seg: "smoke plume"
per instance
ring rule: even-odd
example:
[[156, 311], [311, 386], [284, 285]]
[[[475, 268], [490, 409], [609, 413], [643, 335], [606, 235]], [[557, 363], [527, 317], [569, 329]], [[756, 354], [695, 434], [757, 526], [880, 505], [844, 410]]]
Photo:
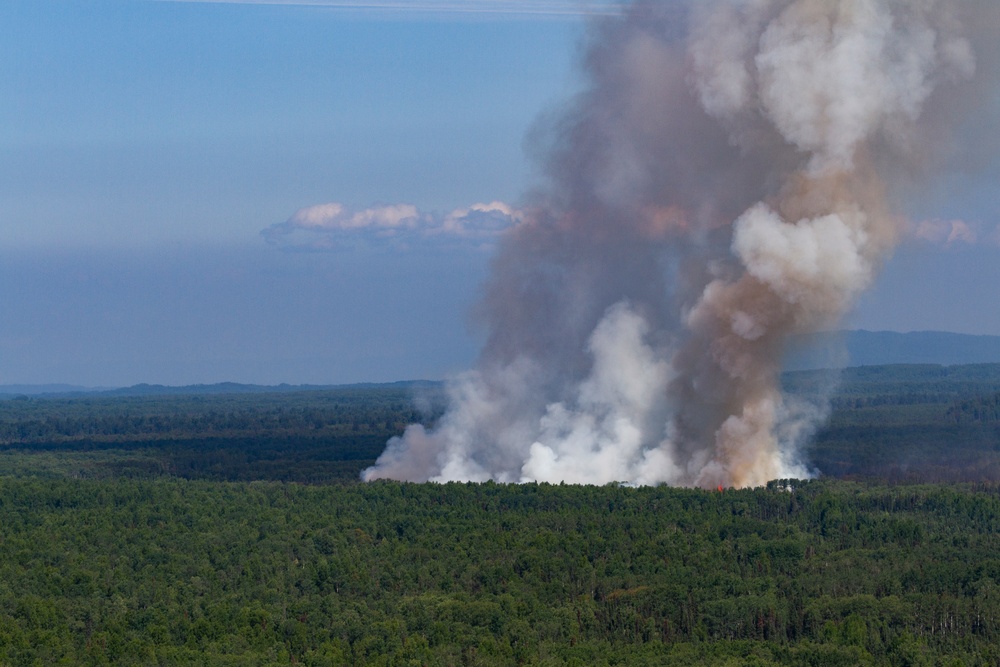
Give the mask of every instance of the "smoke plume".
[[999, 15], [994, 0], [713, 0], [633, 3], [618, 17], [595, 24], [585, 64], [591, 85], [550, 130], [555, 138], [546, 159], [549, 180], [532, 196], [523, 221], [501, 243], [479, 313], [489, 333], [477, 368], [450, 383], [450, 408], [431, 432], [416, 424], [392, 441], [365, 479], [611, 482], [743, 487], [807, 473], [796, 457], [796, 447], [817, 426], [815, 413], [783, 396], [778, 382], [787, 338], [831, 327], [869, 284], [907, 225], [899, 211], [900, 193], [934, 174], [955, 127], [988, 98], [982, 50], [995, 42]]

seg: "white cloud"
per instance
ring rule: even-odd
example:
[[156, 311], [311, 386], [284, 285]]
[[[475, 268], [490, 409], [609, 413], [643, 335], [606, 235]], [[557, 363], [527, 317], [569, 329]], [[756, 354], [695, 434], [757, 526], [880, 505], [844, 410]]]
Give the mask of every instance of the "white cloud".
[[431, 14], [503, 14], [532, 16], [572, 16], [611, 15], [619, 13], [623, 3], [615, 0], [413, 0], [408, 2], [404, 0], [371, 0], [367, 1], [335, 0], [155, 0], [164, 2], [265, 5], [311, 6], [364, 11], [397, 12], [415, 12]]
[[981, 235], [973, 225], [963, 220], [945, 220], [935, 219], [921, 221], [911, 225], [910, 232], [913, 237], [931, 244], [949, 246], [955, 243], [976, 244], [979, 240]]
[[343, 230], [373, 228], [391, 229], [418, 226], [420, 215], [415, 206], [403, 204], [375, 207], [352, 213], [341, 204], [335, 202], [303, 208], [296, 212], [284, 225], [301, 229], [318, 230]]
[[490, 237], [502, 233], [512, 226], [523, 221], [524, 217], [523, 213], [502, 202], [496, 201], [487, 204], [475, 204], [467, 208], [457, 209], [446, 215], [441, 222], [440, 227], [435, 231], [442, 234], [451, 234], [464, 237]]
[[395, 204], [372, 207], [358, 211], [352, 211], [338, 201], [302, 208], [285, 221], [269, 226], [260, 233], [270, 243], [285, 249], [325, 251], [360, 245], [374, 246], [413, 243], [421, 241], [454, 242], [481, 244], [491, 242], [524, 220], [524, 213], [502, 202], [496, 201], [487, 204], [479, 203], [444, 214], [422, 212], [410, 204]]

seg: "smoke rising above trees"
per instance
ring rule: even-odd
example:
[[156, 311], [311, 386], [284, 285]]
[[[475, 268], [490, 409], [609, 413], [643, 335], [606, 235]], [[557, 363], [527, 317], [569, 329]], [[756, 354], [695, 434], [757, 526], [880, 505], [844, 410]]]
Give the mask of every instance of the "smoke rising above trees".
[[990, 63], [1000, 11], [992, 2], [861, 0], [716, 0], [696, 3], [633, 2], [617, 17], [595, 23], [585, 62], [591, 85], [553, 126], [546, 181], [532, 194], [523, 219], [502, 241], [478, 314], [488, 333], [478, 366], [451, 383], [451, 407], [432, 432], [416, 424], [394, 440], [364, 479], [540, 481], [745, 486], [809, 473], [795, 453], [824, 415], [783, 397], [778, 381], [786, 339], [833, 326], [875, 276], [908, 225], [898, 201], [904, 188], [934, 177], [956, 126], [970, 119], [995, 87]]

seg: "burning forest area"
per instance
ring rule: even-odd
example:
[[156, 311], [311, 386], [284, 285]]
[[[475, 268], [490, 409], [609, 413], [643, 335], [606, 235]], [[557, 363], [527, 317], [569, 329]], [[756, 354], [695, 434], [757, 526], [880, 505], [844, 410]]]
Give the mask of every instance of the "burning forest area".
[[364, 480], [463, 481], [667, 484], [708, 488], [760, 486], [773, 479], [811, 476], [810, 462], [800, 452], [830, 412], [824, 401], [802, 401], [781, 392], [782, 358], [790, 338], [833, 328], [875, 279], [908, 227], [905, 198], [963, 159], [962, 148], [987, 126], [996, 91], [996, 50], [1000, 8], [993, 0], [715, 0], [703, 2], [634, 2], [592, 25], [583, 60], [588, 86], [537, 134], [546, 137], [545, 177], [528, 196], [520, 219], [502, 240], [475, 316], [488, 334], [476, 367], [449, 382], [449, 407], [433, 429], [413, 423], [362, 476]]

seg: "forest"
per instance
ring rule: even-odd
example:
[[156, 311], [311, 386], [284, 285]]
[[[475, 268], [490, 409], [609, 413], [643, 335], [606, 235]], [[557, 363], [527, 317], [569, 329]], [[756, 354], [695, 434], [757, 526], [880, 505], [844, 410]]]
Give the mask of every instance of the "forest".
[[861, 367], [833, 375], [813, 370], [784, 377], [788, 394], [830, 413], [806, 453], [817, 474], [813, 480], [778, 480], [758, 489], [711, 491], [657, 487], [547, 485], [360, 483], [357, 475], [411, 420], [432, 424], [443, 408], [440, 385], [379, 385], [271, 392], [9, 397], [0, 402], [0, 664], [179, 665], [993, 665], [1000, 663], [1000, 430], [1000, 365]]
[[819, 473], [829, 476], [898, 481], [952, 482], [1000, 480], [1000, 425], [996, 407], [1000, 401], [1000, 363], [951, 366], [921, 365], [866, 366], [846, 369], [839, 373], [812, 371], [787, 374], [784, 379], [786, 391], [823, 407], [830, 416], [806, 450], [806, 458]]

